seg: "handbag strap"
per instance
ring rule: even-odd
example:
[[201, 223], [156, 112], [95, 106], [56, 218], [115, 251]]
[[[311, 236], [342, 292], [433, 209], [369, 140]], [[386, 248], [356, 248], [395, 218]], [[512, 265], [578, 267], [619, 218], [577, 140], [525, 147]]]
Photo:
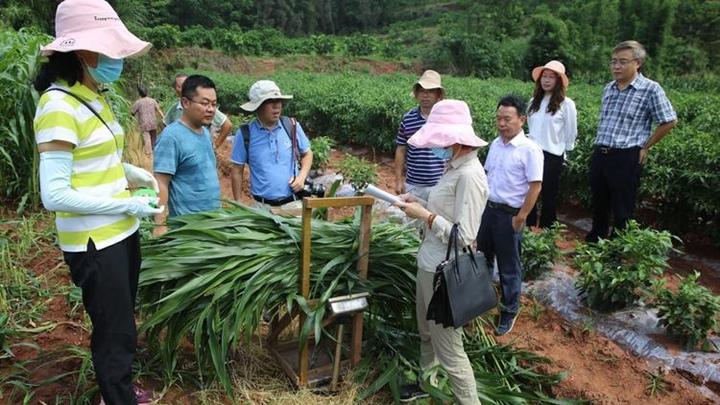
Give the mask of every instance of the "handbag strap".
[[74, 93], [61, 88], [53, 87], [46, 90], [46, 92], [51, 91], [59, 91], [67, 94], [74, 98], [83, 105], [95, 115], [104, 125], [110, 132], [114, 138], [114, 133], [106, 122], [94, 108], [87, 102]]
[[122, 151], [115, 136], [115, 134], [107, 123], [93, 107], [86, 101], [76, 94], [64, 89], [56, 87], [52, 87], [45, 90], [45, 92], [54, 91], [59, 91], [63, 93], [67, 94], [75, 99], [79, 102], [94, 114], [102, 123], [107, 128], [111, 135], [115, 144], [117, 151]]
[[458, 225], [454, 223], [449, 236], [448, 246], [447, 247], [445, 261], [448, 261], [450, 258], [450, 254], [453, 248], [453, 245], [455, 245], [455, 250], [456, 256], [457, 258], [457, 241]]

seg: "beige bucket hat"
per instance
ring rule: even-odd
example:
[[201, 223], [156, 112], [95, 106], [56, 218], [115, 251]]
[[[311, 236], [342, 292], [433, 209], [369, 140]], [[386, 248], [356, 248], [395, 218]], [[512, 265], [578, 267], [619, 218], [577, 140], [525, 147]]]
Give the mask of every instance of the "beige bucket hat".
[[294, 97], [291, 95], [283, 95], [276, 83], [270, 80], [261, 80], [254, 83], [250, 88], [248, 94], [249, 101], [240, 106], [240, 108], [248, 112], [254, 112], [264, 101], [274, 99], [289, 100]]
[[564, 88], [567, 89], [569, 84], [569, 80], [566, 74], [565, 66], [560, 62], [556, 60], [551, 60], [543, 66], [535, 67], [532, 71], [531, 75], [535, 83], [540, 77], [545, 69], [548, 69], [556, 73], [560, 78], [562, 82]]
[[433, 70], [425, 70], [417, 82], [415, 82], [413, 86], [413, 91], [409, 94], [414, 97], [417, 86], [419, 86], [426, 90], [439, 89], [444, 93], [444, 89], [441, 82], [441, 75], [437, 72]]

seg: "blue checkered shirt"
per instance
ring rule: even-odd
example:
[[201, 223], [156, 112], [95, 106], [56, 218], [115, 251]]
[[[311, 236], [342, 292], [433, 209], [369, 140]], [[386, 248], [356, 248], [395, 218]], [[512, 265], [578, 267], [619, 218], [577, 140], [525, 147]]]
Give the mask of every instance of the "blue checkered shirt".
[[642, 147], [651, 135], [651, 127], [652, 123], [662, 124], [675, 121], [677, 116], [669, 100], [660, 85], [656, 82], [645, 78], [642, 74], [638, 74], [636, 78], [622, 92], [618, 87], [616, 81], [610, 82], [605, 88], [602, 95], [601, 112], [595, 144], [615, 148], [621, 148]]

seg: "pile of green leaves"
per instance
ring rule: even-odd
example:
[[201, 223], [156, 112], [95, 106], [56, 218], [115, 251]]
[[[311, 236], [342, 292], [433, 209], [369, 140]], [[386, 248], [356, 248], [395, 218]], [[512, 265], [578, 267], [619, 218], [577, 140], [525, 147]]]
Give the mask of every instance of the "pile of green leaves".
[[326, 136], [319, 136], [311, 139], [311, 148], [313, 155], [313, 160], [312, 169], [320, 170], [324, 170], [330, 159], [331, 151], [336, 142], [331, 138]]
[[139, 295], [146, 318], [140, 329], [148, 333], [148, 342], [155, 342], [168, 376], [172, 374], [177, 361], [176, 354], [185, 336], [193, 336], [196, 357], [203, 371], [213, 369], [227, 390], [231, 392], [231, 383], [226, 364], [229, 350], [244, 337], [249, 339], [258, 327], [264, 308], [275, 312], [299, 309], [307, 313], [308, 317], [300, 332], [301, 341], [312, 335], [317, 341], [322, 337], [321, 326], [328, 297], [373, 290], [370, 312], [382, 311], [382, 319], [387, 322], [397, 319], [400, 324], [414, 297], [414, 254], [419, 244], [413, 233], [397, 225], [377, 223], [372, 229], [369, 282], [360, 280], [356, 271], [358, 222], [336, 223], [313, 220], [311, 298], [320, 300], [315, 309], [310, 308], [305, 299], [297, 295], [301, 244], [301, 220], [297, 218], [280, 218], [264, 211], [239, 206], [228, 209], [180, 217], [170, 220], [171, 230], [163, 238], [147, 240], [143, 247], [143, 269], [141, 273]]
[[[320, 300], [312, 309], [297, 292], [301, 245], [300, 239], [301, 223], [300, 218], [284, 218], [241, 206], [170, 219], [171, 230], [164, 237], [144, 241], [139, 297], [145, 319], [140, 330], [147, 332], [151, 352], [158, 353], [168, 378], [182, 370], [197, 369], [201, 374], [197, 381], [212, 381], [217, 377], [228, 392], [233, 392], [228, 368], [232, 365], [231, 349], [256, 333], [264, 308], [276, 314], [297, 309], [307, 314], [307, 321], [299, 327], [300, 338], [331, 339], [332, 332], [321, 328], [326, 299], [333, 296], [362, 291], [370, 291], [370, 308], [365, 314], [363, 360], [353, 376], [367, 388], [359, 394], [359, 401], [388, 386], [397, 398], [399, 386], [411, 375], [418, 376], [419, 343], [415, 315], [415, 256], [419, 243], [413, 230], [397, 224], [377, 223], [372, 228], [368, 280], [360, 280], [356, 274], [359, 218], [339, 223], [313, 220], [311, 298]], [[479, 388], [485, 400], [491, 403], [559, 403], [543, 394], [563, 375], [544, 375], [536, 370], [544, 360], [530, 353], [505, 346], [498, 346], [477, 324], [475, 331], [467, 337], [465, 348], [473, 363]], [[197, 364], [185, 363], [179, 355], [189, 338], [193, 344]], [[445, 378], [439, 389], [433, 392], [434, 398], [446, 398], [449, 394]]]
[[555, 227], [545, 228], [538, 233], [533, 232], [526, 227], [521, 245], [522, 254], [521, 257], [524, 280], [533, 280], [538, 278], [543, 274], [552, 268], [553, 264], [560, 258], [561, 254], [560, 250], [554, 242], [559, 239], [561, 232], [565, 227], [561, 224], [556, 222]]
[[580, 273], [576, 282], [588, 305], [592, 308], [603, 311], [617, 310], [637, 302], [644, 291], [648, 289], [656, 277], [661, 276], [667, 265], [668, 254], [672, 248], [673, 235], [666, 231], [658, 231], [648, 228], [643, 230], [635, 221], [631, 221], [624, 230], [618, 232], [614, 239], [606, 240], [602, 239], [597, 243], [582, 245], [578, 248], [574, 263]]
[[679, 276], [680, 282], [676, 292], [667, 289], [665, 278], [655, 283], [653, 305], [658, 310], [659, 324], [666, 328], [668, 335], [678, 340], [686, 349], [691, 350], [695, 349], [699, 346], [706, 350], [711, 349], [711, 344], [708, 338], [708, 334], [718, 330], [718, 315], [720, 311], [720, 297], [713, 295], [711, 291], [698, 284], [699, 271], [685, 278]]
[[346, 154], [344, 158], [340, 163], [338, 169], [345, 179], [357, 190], [363, 189], [365, 187], [369, 184], [374, 184], [377, 179], [377, 164], [371, 163], [363, 158], [359, 158], [349, 154]]

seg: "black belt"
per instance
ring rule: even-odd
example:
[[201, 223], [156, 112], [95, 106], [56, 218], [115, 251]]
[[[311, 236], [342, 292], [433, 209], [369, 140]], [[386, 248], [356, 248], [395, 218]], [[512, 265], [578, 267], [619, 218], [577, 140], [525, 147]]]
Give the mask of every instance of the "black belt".
[[294, 195], [289, 196], [284, 198], [271, 200], [272, 199], [266, 199], [262, 197], [254, 195], [253, 194], [253, 199], [264, 204], [266, 204], [272, 206], [280, 206], [297, 200], [297, 197]]
[[506, 204], [494, 202], [488, 200], [487, 202], [487, 206], [491, 208], [499, 210], [505, 212], [514, 216], [516, 216], [520, 210], [519, 208], [515, 208], [510, 206]]
[[635, 152], [640, 150], [640, 147], [622, 148], [614, 148], [601, 145], [596, 145], [595, 148], [599, 153], [604, 155], [624, 153]]

